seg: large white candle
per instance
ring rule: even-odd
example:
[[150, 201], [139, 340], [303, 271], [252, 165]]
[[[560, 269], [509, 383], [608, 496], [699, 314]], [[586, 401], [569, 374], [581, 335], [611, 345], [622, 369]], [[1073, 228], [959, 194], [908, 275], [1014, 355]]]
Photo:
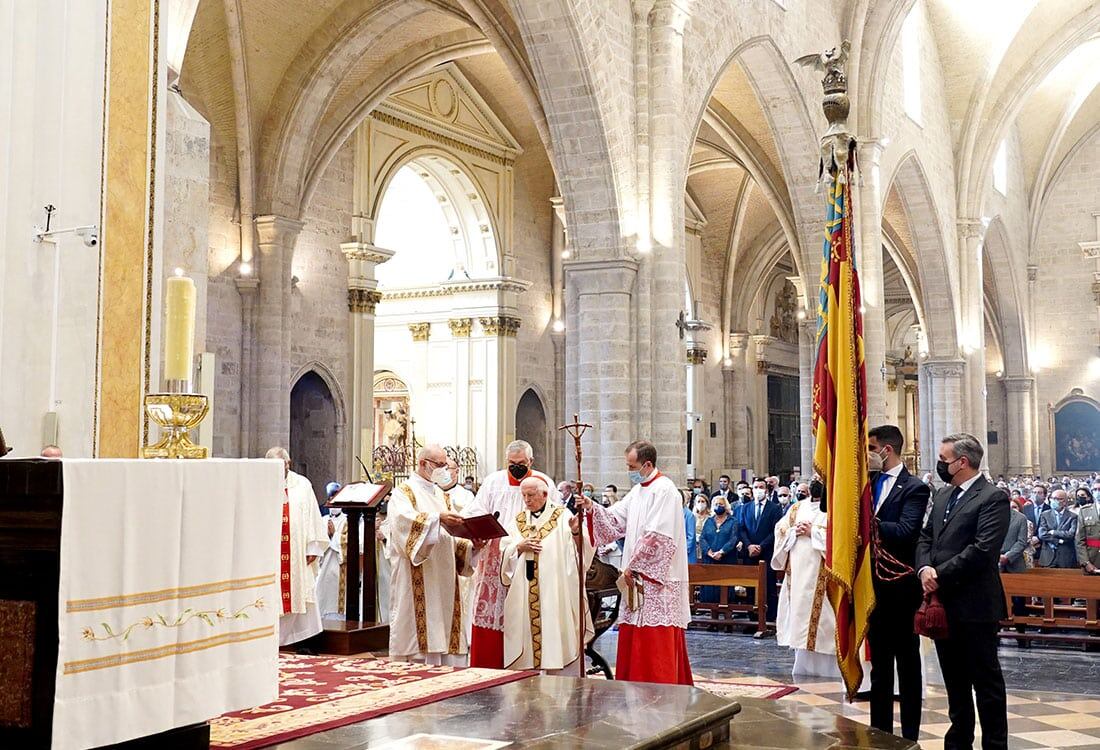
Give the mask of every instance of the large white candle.
[[168, 278], [166, 289], [166, 300], [167, 304], [165, 338], [164, 379], [168, 380], [191, 381], [192, 375], [196, 297], [196, 288], [193, 280], [187, 277], [176, 276]]

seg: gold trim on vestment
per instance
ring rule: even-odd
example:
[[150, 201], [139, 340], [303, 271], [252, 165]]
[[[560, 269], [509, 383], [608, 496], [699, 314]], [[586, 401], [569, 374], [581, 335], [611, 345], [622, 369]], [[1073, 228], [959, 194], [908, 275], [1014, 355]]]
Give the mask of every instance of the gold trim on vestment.
[[[541, 669], [542, 642], [541, 611], [541, 601], [539, 581], [539, 562], [537, 554], [533, 562], [533, 573], [532, 580], [528, 581], [528, 611], [531, 630], [533, 669]], [[532, 533], [529, 537], [542, 542], [554, 530], [564, 510], [562, 507], [556, 507], [546, 522]], [[523, 536], [527, 537], [532, 529], [527, 522], [527, 512], [521, 512], [516, 519], [518, 529]]]
[[275, 635], [275, 626], [266, 626], [261, 628], [219, 635], [187, 642], [173, 644], [160, 647], [121, 653], [110, 656], [68, 662], [64, 663], [64, 675], [73, 674], [121, 666], [206, 650], [220, 646], [250, 641]]
[[806, 650], [811, 651], [815, 651], [818, 627], [827, 588], [827, 579], [823, 565], [819, 570], [812, 601], [811, 614], [809, 621]]
[[[413, 604], [415, 625], [419, 652], [428, 653], [428, 641], [426, 611], [426, 598], [424, 588], [423, 571], [420, 566], [413, 565], [412, 559], [417, 542], [424, 532], [427, 525], [427, 513], [418, 513], [417, 517], [413, 520], [406, 546], [406, 551], [411, 571], [411, 578], [413, 593]], [[409, 501], [414, 510], [418, 510], [414, 492], [406, 482], [399, 487]]]
[[191, 586], [96, 598], [72, 600], [66, 601], [66, 613], [104, 610], [174, 600], [178, 600], [231, 591], [262, 587], [275, 584], [275, 574], [265, 575], [200, 584]]

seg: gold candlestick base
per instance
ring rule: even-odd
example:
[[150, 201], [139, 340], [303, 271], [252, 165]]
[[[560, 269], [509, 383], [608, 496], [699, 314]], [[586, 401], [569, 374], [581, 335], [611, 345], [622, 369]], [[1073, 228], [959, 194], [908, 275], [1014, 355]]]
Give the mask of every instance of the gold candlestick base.
[[201, 394], [179, 393], [157, 393], [145, 395], [144, 403], [146, 411], [151, 420], [162, 428], [162, 437], [156, 444], [145, 446], [142, 451], [143, 458], [207, 458], [209, 454], [208, 449], [204, 446], [195, 445], [189, 438], [189, 431], [199, 425], [208, 413], [209, 407], [207, 396]]

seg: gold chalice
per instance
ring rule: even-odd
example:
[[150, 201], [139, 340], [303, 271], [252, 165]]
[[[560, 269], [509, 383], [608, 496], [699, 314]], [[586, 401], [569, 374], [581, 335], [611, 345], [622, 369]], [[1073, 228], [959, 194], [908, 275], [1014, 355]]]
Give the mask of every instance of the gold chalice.
[[144, 401], [146, 411], [150, 419], [162, 429], [162, 435], [160, 441], [153, 445], [144, 447], [142, 453], [144, 458], [208, 458], [208, 449], [204, 446], [196, 445], [189, 439], [189, 431], [198, 425], [207, 415], [209, 407], [207, 396], [202, 394], [184, 393], [156, 393], [146, 395]]

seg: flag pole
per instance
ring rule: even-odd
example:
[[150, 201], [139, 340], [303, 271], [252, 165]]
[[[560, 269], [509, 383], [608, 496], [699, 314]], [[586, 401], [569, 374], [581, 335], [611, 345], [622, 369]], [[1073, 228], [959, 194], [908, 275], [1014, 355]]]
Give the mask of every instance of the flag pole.
[[[586, 674], [584, 657], [586, 624], [585, 611], [588, 606], [585, 594], [586, 571], [584, 565], [584, 536], [586, 512], [578, 500], [575, 504], [577, 511], [579, 534], [575, 537], [576, 543], [578, 578], [579, 653], [577, 661], [578, 663], [579, 677], [584, 678]], [[581, 438], [591, 425], [579, 422], [579, 414], [575, 414], [573, 423], [560, 426], [558, 430], [567, 432], [574, 440], [576, 475], [574, 494], [578, 498], [583, 496], [582, 468], [582, 453]]]

